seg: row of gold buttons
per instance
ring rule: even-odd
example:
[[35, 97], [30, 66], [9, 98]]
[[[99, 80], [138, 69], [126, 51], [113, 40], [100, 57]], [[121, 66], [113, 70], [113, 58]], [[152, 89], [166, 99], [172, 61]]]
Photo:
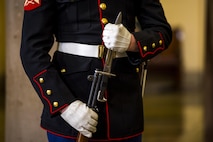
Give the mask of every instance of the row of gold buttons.
[[[49, 95], [53, 94], [52, 93], [52, 90], [46, 90], [46, 94]], [[44, 78], [39, 78], [39, 82], [40, 84], [44, 83]], [[58, 102], [53, 102], [53, 106], [56, 107], [58, 107]]]
[[[106, 4], [105, 3], [101, 3], [99, 6], [101, 10], [106, 10], [107, 8]], [[102, 17], [101, 21], [104, 25], [108, 23], [108, 19], [106, 18], [104, 18]]]
[[[148, 47], [147, 46], [143, 46], [143, 50], [146, 51], [148, 50]], [[152, 48], [155, 48], [156, 47], [156, 43], [152, 43]], [[159, 45], [162, 45], [163, 44], [162, 40], [159, 40]]]

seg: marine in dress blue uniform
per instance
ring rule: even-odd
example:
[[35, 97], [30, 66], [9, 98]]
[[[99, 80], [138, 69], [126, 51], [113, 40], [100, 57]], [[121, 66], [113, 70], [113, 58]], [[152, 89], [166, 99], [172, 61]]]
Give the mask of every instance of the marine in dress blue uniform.
[[[49, 53], [55, 41], [59, 43], [75, 43], [81, 45], [87, 45], [96, 46], [99, 48], [104, 46], [102, 35], [105, 25], [114, 22], [118, 13], [122, 11], [122, 25], [133, 35], [136, 40], [138, 48], [138, 52], [125, 51], [125, 56], [121, 56], [114, 59], [112, 66], [112, 71], [116, 76], [109, 79], [107, 94], [106, 93], [107, 102], [102, 103], [98, 103], [98, 118], [97, 131], [93, 134], [92, 139], [99, 141], [117, 141], [127, 139], [141, 135], [143, 131], [143, 103], [141, 94], [140, 75], [140, 67], [141, 63], [150, 59], [167, 49], [171, 41], [172, 34], [170, 25], [165, 17], [163, 9], [159, 0], [26, 0], [24, 8], [23, 28], [20, 53], [23, 66], [30, 81], [35, 89], [43, 104], [43, 111], [41, 117], [41, 127], [54, 135], [66, 138], [77, 139], [78, 131], [68, 124], [61, 116], [61, 111], [75, 101], [79, 100], [85, 103], [87, 102], [90, 89], [92, 82], [87, 79], [88, 75], [92, 75], [97, 68], [101, 70], [103, 67], [103, 58], [99, 57], [93, 57], [71, 54], [57, 50], [52, 59]], [[135, 17], [141, 25], [141, 31], [135, 31]]]

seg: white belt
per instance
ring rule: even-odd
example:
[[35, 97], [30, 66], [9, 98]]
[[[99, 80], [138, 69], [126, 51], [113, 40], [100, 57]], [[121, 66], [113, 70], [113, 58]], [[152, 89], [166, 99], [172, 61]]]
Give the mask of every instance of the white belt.
[[[88, 57], [102, 58], [104, 53], [104, 46], [102, 45], [92, 45], [76, 43], [69, 42], [67, 43], [63, 42], [59, 42], [58, 49], [58, 51], [65, 53], [76, 55]], [[124, 51], [124, 53], [120, 53], [116, 52], [116, 58], [127, 57], [127, 55]]]

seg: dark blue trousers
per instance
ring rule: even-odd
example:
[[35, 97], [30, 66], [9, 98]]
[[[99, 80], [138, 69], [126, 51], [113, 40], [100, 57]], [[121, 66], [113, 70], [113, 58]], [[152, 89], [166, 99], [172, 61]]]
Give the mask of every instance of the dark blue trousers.
[[[55, 135], [47, 132], [48, 140], [50, 142], [77, 142], [75, 140], [61, 137]], [[142, 135], [129, 139], [121, 141], [119, 141], [120, 142], [142, 142]], [[114, 142], [118, 142], [118, 141], [111, 141]]]

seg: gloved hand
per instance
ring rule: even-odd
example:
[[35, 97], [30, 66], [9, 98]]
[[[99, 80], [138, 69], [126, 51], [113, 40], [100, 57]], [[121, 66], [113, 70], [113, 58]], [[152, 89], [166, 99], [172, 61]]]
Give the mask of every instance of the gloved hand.
[[103, 36], [102, 39], [106, 47], [106, 48], [110, 49], [114, 51], [121, 52], [126, 52], [129, 47], [131, 39], [131, 33], [121, 24], [117, 24], [119, 25], [108, 23], [104, 28], [103, 32]]
[[61, 113], [61, 117], [69, 124], [74, 128], [80, 132], [80, 133], [89, 138], [92, 137], [92, 133], [96, 132], [96, 128], [98, 121], [98, 117], [97, 113], [87, 106], [86, 105], [86, 104], [78, 100], [72, 103]]

